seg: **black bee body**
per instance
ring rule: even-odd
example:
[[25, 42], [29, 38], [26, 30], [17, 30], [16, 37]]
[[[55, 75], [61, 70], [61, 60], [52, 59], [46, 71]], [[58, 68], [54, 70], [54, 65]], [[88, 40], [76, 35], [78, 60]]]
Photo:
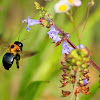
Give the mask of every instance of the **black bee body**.
[[14, 59], [14, 55], [11, 53], [6, 53], [3, 57], [3, 65], [6, 70], [10, 70], [8, 69], [12, 66]]
[[20, 54], [19, 54], [22, 50], [23, 44], [21, 42], [17, 41], [15, 41], [14, 44], [13, 44], [9, 47], [9, 51], [11, 52], [5, 54], [3, 57], [3, 60], [2, 60], [4, 68], [7, 70], [9, 70], [9, 69], [12, 65], [14, 61], [14, 58], [16, 60], [17, 68], [19, 68], [19, 66]]

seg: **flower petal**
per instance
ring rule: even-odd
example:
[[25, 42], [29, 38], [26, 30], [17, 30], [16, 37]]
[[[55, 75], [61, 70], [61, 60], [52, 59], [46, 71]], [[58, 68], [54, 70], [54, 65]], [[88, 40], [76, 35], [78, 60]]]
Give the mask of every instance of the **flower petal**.
[[[80, 44], [80, 49], [83, 49], [84, 47], [84, 45], [82, 44]], [[79, 46], [76, 47], [79, 49]]]
[[53, 38], [53, 41], [56, 43], [61, 40], [60, 37], [61, 36], [55, 36], [57, 37]]
[[60, 37], [61, 36], [58, 36], [59, 31], [55, 30], [56, 29], [52, 26], [54, 25], [52, 25], [49, 32], [46, 33], [49, 35], [49, 38], [52, 38], [55, 43], [56, 43], [61, 40]]
[[62, 47], [63, 47], [62, 50], [62, 54], [66, 53], [67, 54], [73, 50], [74, 49], [67, 44], [69, 43], [67, 43], [64, 41], [63, 40]]
[[86, 85], [88, 81], [87, 80], [87, 79], [82, 80], [84, 81], [84, 85]]
[[81, 6], [82, 3], [81, 0], [74, 0], [73, 4], [75, 4], [73, 5], [77, 7]]
[[28, 27], [36, 24], [40, 24], [41, 22], [38, 20], [28, 18], [31, 16], [28, 16], [27, 19], [22, 20], [22, 23], [27, 22], [27, 27], [26, 28], [28, 32], [30, 32], [28, 31], [32, 29]]

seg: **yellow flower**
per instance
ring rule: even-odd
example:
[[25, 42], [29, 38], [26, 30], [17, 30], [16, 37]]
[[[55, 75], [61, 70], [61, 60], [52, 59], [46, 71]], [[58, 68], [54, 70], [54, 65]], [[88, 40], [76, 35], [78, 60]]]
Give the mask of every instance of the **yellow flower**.
[[67, 0], [67, 2], [71, 5], [73, 5], [74, 0]]
[[69, 9], [70, 11], [70, 6], [67, 1], [68, 0], [61, 0], [57, 2], [54, 7], [56, 13], [63, 13], [68, 11]]

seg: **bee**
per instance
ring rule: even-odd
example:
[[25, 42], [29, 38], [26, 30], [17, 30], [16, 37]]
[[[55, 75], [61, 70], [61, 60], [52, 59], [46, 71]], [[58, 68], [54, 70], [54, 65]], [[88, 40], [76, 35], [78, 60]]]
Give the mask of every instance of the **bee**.
[[23, 46], [23, 44], [19, 41], [15, 41], [14, 44], [10, 45], [9, 48], [9, 52], [5, 53], [2, 60], [3, 65], [6, 70], [9, 70], [9, 67], [10, 69], [13, 63], [15, 59], [16, 60], [16, 64], [18, 69], [19, 69], [19, 63], [20, 57], [20, 53], [23, 53], [23, 58], [31, 56], [35, 56], [33, 55], [37, 54], [37, 52], [33, 52], [27, 51], [22, 52]]

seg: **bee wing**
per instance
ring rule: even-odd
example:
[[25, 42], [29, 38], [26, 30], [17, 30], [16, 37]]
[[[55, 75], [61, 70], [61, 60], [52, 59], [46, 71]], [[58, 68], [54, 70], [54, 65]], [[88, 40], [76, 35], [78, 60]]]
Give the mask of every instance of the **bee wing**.
[[0, 47], [5, 48], [9, 48], [10, 45], [5, 41], [4, 40], [0, 38]]
[[34, 51], [22, 51], [21, 56], [21, 58], [24, 58], [33, 56], [37, 54], [38, 52], [37, 51], [33, 52]]
[[4, 53], [6, 49], [7, 50], [10, 46], [7, 42], [0, 38], [0, 55]]

